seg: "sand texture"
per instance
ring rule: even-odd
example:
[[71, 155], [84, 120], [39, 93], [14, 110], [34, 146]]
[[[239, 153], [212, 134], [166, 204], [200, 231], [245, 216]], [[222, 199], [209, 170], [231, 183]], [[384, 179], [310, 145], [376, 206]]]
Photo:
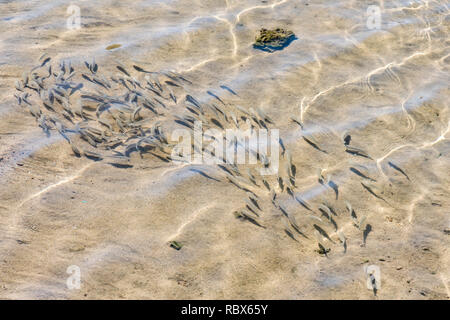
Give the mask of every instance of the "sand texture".
[[[375, 1], [212, 0], [180, 1], [1, 1], [0, 10], [0, 299], [450, 299], [450, 214], [449, 5], [446, 1], [382, 1], [380, 28], [368, 28], [367, 8]], [[235, 129], [232, 113], [241, 129], [258, 128], [278, 129], [285, 150], [280, 149], [278, 175], [259, 176], [259, 165], [241, 164], [237, 167], [173, 162], [170, 156], [173, 145], [157, 134], [162, 130], [168, 138], [175, 129], [186, 128], [181, 122], [188, 115], [204, 122], [204, 128]], [[291, 29], [297, 37], [283, 49], [269, 52], [252, 47], [261, 27]], [[52, 99], [49, 90], [68, 76], [72, 67], [75, 73], [69, 81], [84, 85], [65, 98], [74, 111], [78, 100], [88, 107], [63, 117], [63, 105], [53, 101], [54, 112], [41, 104]], [[365, 268], [372, 265], [380, 269], [381, 283], [375, 293], [367, 288]], [[81, 288], [67, 288], [68, 266], [77, 266], [81, 273]], [[81, 29], [67, 28], [70, 4], [80, 7]], [[108, 96], [105, 106], [86, 95]], [[41, 87], [32, 80], [32, 73], [46, 78]], [[170, 240], [182, 244], [180, 251], [169, 246]], [[150, 105], [137, 110], [146, 96]], [[99, 118], [108, 120], [112, 128], [98, 122]], [[113, 99], [127, 100], [129, 109]], [[24, 72], [32, 88], [24, 87]], [[150, 89], [138, 88], [148, 80]], [[64, 62], [65, 74], [61, 74], [60, 62]], [[115, 149], [110, 145], [115, 141], [122, 143]], [[146, 92], [132, 96], [128, 92]]]

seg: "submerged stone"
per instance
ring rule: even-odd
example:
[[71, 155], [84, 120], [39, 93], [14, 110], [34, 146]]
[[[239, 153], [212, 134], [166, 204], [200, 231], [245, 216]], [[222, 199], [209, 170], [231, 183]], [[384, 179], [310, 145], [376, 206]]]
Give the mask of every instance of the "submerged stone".
[[272, 51], [276, 50], [280, 50], [288, 46], [292, 41], [296, 39], [295, 35], [292, 31], [280, 28], [278, 28], [271, 30], [266, 29], [262, 28], [259, 35], [255, 38], [254, 48], [272, 52]]

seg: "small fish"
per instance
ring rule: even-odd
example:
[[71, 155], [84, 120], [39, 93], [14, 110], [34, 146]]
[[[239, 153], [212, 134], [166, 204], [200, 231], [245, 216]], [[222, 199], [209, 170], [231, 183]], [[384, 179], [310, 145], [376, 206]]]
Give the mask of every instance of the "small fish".
[[86, 156], [86, 157], [99, 160], [103, 159], [103, 158], [100, 154], [86, 150], [84, 150], [84, 156]]
[[370, 177], [354, 167], [350, 167], [349, 170], [359, 176], [365, 179], [375, 182], [376, 180]]
[[281, 146], [282, 150], [281, 154], [283, 157], [286, 151], [285, 145], [284, 144], [281, 138], [279, 138], [279, 145]]
[[343, 230], [339, 230], [337, 233], [338, 236], [343, 245], [344, 249], [344, 253], [346, 253], [347, 249], [347, 240], [343, 232], [341, 231]]
[[232, 93], [232, 94], [237, 96], [237, 93], [232, 90], [232, 89], [227, 86], [223, 85], [221, 85], [220, 88], [221, 88], [228, 91], [228, 92]]
[[23, 87], [21, 82], [18, 80], [15, 81], [15, 86], [18, 91], [23, 91]]
[[155, 72], [152, 72], [145, 70], [142, 68], [136, 65], [133, 65], [133, 68], [139, 72], [146, 73], [154, 74], [153, 73]]
[[345, 131], [342, 137], [342, 140], [345, 146], [348, 146], [350, 143], [351, 139], [351, 135], [346, 132]]
[[303, 124], [300, 119], [294, 116], [292, 116], [291, 119], [292, 121], [298, 124], [301, 128], [302, 130], [303, 128]]
[[271, 189], [269, 183], [264, 179], [262, 179], [262, 182], [264, 185], [268, 190], [269, 192]]
[[294, 167], [292, 161], [292, 155], [289, 149], [288, 151], [287, 149], [286, 156], [288, 167], [288, 173], [291, 178], [294, 176]]
[[296, 201], [306, 209], [310, 211], [312, 211], [312, 210], [306, 202], [307, 201], [304, 201], [301, 197], [297, 195], [297, 196], [294, 197]]
[[377, 198], [382, 200], [386, 202], [387, 204], [387, 201], [383, 198], [374, 192], [370, 186], [365, 184], [362, 182], [361, 181], [361, 185], [370, 193]]
[[261, 210], [256, 206], [252, 200], [246, 199], [245, 198], [246, 205], [249, 210], [252, 211], [255, 215], [259, 216], [258, 214], [258, 210], [259, 211]]
[[77, 157], [83, 156], [82, 155], [81, 151], [77, 148], [73, 142], [69, 140], [69, 143], [72, 149], [72, 150]]
[[117, 69], [126, 75], [130, 77], [130, 75], [123, 67], [118, 65], [119, 66], [116, 66]]
[[207, 95], [208, 94], [216, 99], [223, 104], [225, 104], [222, 99], [212, 92], [211, 91], [207, 91]]
[[267, 122], [272, 124], [273, 122], [271, 118], [259, 107], [255, 107], [257, 108], [255, 110], [258, 115], [262, 120], [267, 121]]
[[398, 171], [402, 174], [408, 179], [406, 180], [410, 180], [407, 174], [399, 167], [390, 161], [388, 162], [389, 166]]
[[139, 112], [141, 111], [142, 107], [143, 106], [139, 106], [139, 107], [135, 109], [131, 117], [132, 120], [135, 121], [136, 121], [138, 116], [139, 116]]
[[364, 225], [365, 222], [367, 218], [367, 216], [363, 216], [359, 222], [358, 227], [360, 230], [361, 230]]
[[311, 219], [315, 220], [322, 223], [323, 221], [321, 218], [310, 214], [307, 214], [307, 217]]
[[187, 96], [186, 94], [186, 101], [190, 102], [191, 103], [198, 108], [201, 109], [201, 107], [199, 103], [195, 98], [188, 94]]
[[320, 234], [321, 235], [327, 239], [331, 242], [334, 243], [334, 242], [329, 236], [326, 231], [319, 226], [315, 224], [313, 224], [313, 226]]
[[276, 192], [274, 190], [270, 190], [270, 197], [271, 201], [275, 201], [275, 200], [277, 196]]
[[317, 142], [311, 140], [311, 138], [307, 138], [304, 136], [301, 137], [309, 144], [316, 149], [322, 152], [327, 153], [326, 151], [322, 149], [318, 146]]
[[179, 87], [181, 86], [171, 81], [165, 81], [165, 83], [171, 86], [178, 87]]
[[350, 214], [351, 215], [353, 215], [354, 211], [351, 204], [349, 203], [351, 202], [345, 201], [346, 207]]
[[321, 168], [317, 169], [318, 181], [322, 186], [325, 182], [325, 177], [322, 175], [323, 169], [319, 169]]
[[367, 158], [373, 160], [364, 150], [358, 148], [347, 146], [345, 151], [350, 154], [359, 156]]
[[256, 179], [252, 173], [250, 168], [247, 168], [247, 173], [250, 180], [254, 185], [257, 185], [256, 180]]
[[284, 189], [284, 183], [282, 177], [278, 176], [277, 180], [280, 190], [283, 191]]

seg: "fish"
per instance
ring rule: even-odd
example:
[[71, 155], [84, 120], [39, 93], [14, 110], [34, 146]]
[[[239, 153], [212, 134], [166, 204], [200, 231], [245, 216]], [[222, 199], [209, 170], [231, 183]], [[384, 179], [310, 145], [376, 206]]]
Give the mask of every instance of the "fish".
[[315, 216], [311, 214], [307, 214], [306, 216], [310, 219], [312, 219], [322, 223], [324, 221], [319, 217]]
[[337, 234], [339, 238], [339, 239], [343, 245], [344, 249], [344, 253], [346, 253], [347, 249], [347, 240], [343, 232], [341, 231], [343, 230], [339, 230], [338, 232], [337, 230]]
[[342, 140], [345, 146], [348, 146], [350, 143], [351, 139], [351, 135], [346, 132], [345, 131], [342, 137]]
[[129, 77], [130, 77], [130, 75], [124, 68], [124, 67], [117, 65], [116, 68], [123, 73]]
[[97, 160], [99, 160], [103, 159], [103, 156], [98, 153], [87, 150], [84, 150], [83, 153], [85, 157]]
[[256, 180], [256, 179], [252, 173], [250, 168], [247, 168], [247, 173], [250, 180], [254, 185], [257, 185]]
[[321, 168], [317, 169], [317, 173], [318, 179], [317, 181], [322, 185], [324, 184], [325, 180], [324, 176], [322, 175], [323, 169], [319, 169]]
[[235, 106], [236, 108], [237, 109], [246, 115], [250, 115], [250, 114], [244, 107], [237, 105]]
[[294, 195], [295, 200], [306, 209], [310, 211], [312, 211], [312, 210], [309, 206], [300, 196], [296, 195], [295, 197]]
[[209, 95], [213, 97], [223, 104], [225, 104], [221, 98], [219, 97], [214, 93], [208, 90], [207, 93]]
[[374, 192], [370, 186], [365, 184], [362, 181], [361, 184], [364, 188], [365, 189], [374, 196], [379, 199], [382, 200], [387, 203], [387, 201], [383, 198]]
[[278, 176], [277, 179], [277, 180], [279, 187], [281, 190], [282, 192], [284, 189], [284, 185], [282, 177]]
[[235, 217], [242, 220], [246, 220], [260, 227], [265, 228], [264, 226], [263, 226], [258, 222], [247, 212], [244, 209], [235, 211], [234, 212]]
[[367, 158], [373, 160], [364, 150], [354, 147], [346, 146], [346, 147], [345, 151], [350, 154], [359, 156]]
[[165, 81], [165, 83], [171, 86], [178, 87], [179, 87], [181, 86], [171, 81]]
[[346, 207], [348, 211], [350, 214], [351, 215], [355, 214], [354, 213], [354, 211], [351, 204], [349, 203], [351, 202], [345, 201]]
[[294, 116], [293, 117], [292, 115], [291, 120], [300, 126], [302, 130], [304, 128], [303, 125], [303, 124], [300, 119]]
[[281, 146], [282, 150], [281, 154], [283, 157], [286, 151], [286, 149], [282, 139], [280, 137], [279, 140], [279, 145]]
[[271, 201], [275, 201], [277, 196], [276, 192], [274, 190], [270, 190], [270, 197]]
[[335, 192], [335, 196], [336, 198], [334, 199], [338, 200], [339, 192], [339, 187], [335, 182], [331, 180], [331, 176], [329, 175], [327, 178], [327, 185]]
[[232, 94], [237, 96], [237, 93], [227, 86], [223, 85], [219, 85], [221, 86], [219, 87], [225, 90], [226, 90]]
[[254, 213], [255, 213], [255, 215], [259, 216], [258, 213], [259, 210], [260, 212], [260, 208], [256, 207], [258, 206], [254, 204], [256, 203], [257, 205], [257, 201], [253, 202], [254, 200], [245, 199], [246, 205], [248, 209]]
[[131, 119], [134, 121], [136, 121], [138, 116], [139, 116], [139, 112], [142, 110], [142, 106], [140, 106], [134, 110], [132, 114]]
[[349, 170], [355, 174], [365, 179], [375, 182], [376, 180], [363, 173], [359, 170], [354, 167], [350, 167]]
[[82, 156], [83, 154], [74, 143], [70, 140], [69, 139], [69, 143], [71, 147], [74, 154], [78, 157]]
[[294, 166], [292, 162], [292, 155], [289, 149], [286, 153], [286, 157], [288, 166], [288, 173], [290, 178], [294, 177]]
[[322, 149], [318, 146], [317, 142], [312, 141], [311, 138], [307, 138], [304, 136], [301, 137], [306, 141], [306, 142], [319, 151], [326, 153], [327, 153], [326, 151]]
[[170, 98], [175, 102], [173, 103], [177, 103], [177, 99], [175, 95], [174, 94], [170, 88], [169, 93]]
[[269, 190], [267, 191], [271, 191], [271, 189], [269, 183], [264, 179], [262, 179], [262, 182], [264, 186]]
[[18, 80], [16, 80], [15, 83], [15, 88], [19, 91], [23, 91], [24, 88], [23, 88], [22, 84], [23, 83]]
[[201, 109], [201, 107], [199, 103], [195, 98], [188, 94], [187, 96], [186, 94], [186, 98], [185, 98], [187, 102], [189, 102], [198, 108]]
[[238, 119], [237, 119], [235, 114], [234, 113], [230, 111], [230, 115], [232, 120], [233, 120], [233, 122], [238, 129], [239, 127]]
[[256, 107], [255, 112], [256, 110], [257, 115], [263, 120], [271, 124], [273, 124], [273, 120], [259, 107]]
[[326, 217], [331, 224], [333, 224], [334, 227], [337, 232], [337, 228], [338, 230], [337, 224], [334, 220], [332, 216], [332, 214], [330, 210], [326, 207], [322, 205], [319, 206], [319, 211]]
[[155, 72], [152, 72], [145, 70], [142, 68], [136, 65], [133, 65], [133, 68], [139, 72], [143, 73], [147, 73], [152, 74]]
[[327, 233], [326, 231], [319, 226], [315, 224], [313, 224], [313, 226], [319, 233], [321, 235], [330, 241], [330, 242], [334, 243], [334, 242]]
[[399, 172], [407, 178], [407, 180], [410, 180], [407, 174], [399, 167], [390, 161], [388, 161], [388, 165]]

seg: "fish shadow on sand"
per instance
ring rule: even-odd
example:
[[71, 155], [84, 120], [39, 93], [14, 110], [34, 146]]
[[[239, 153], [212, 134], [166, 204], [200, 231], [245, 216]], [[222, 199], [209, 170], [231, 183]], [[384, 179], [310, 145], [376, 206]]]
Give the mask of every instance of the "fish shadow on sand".
[[284, 229], [285, 233], [293, 240], [297, 242], [298, 242], [298, 241], [290, 231], [286, 229]]
[[369, 224], [367, 224], [365, 229], [363, 233], [363, 243], [365, 246], [367, 238], [369, 234], [372, 230], [372, 226]]
[[124, 169], [131, 168], [134, 166], [130, 164], [111, 163], [107, 163], [110, 165], [117, 168]]
[[219, 180], [215, 178], [210, 176], [204, 172], [198, 169], [194, 168], [191, 168], [188, 170], [199, 174], [206, 178], [219, 182], [221, 180]]
[[330, 180], [328, 183], [328, 185], [335, 193], [336, 200], [338, 199], [339, 193], [339, 189], [337, 184]]

